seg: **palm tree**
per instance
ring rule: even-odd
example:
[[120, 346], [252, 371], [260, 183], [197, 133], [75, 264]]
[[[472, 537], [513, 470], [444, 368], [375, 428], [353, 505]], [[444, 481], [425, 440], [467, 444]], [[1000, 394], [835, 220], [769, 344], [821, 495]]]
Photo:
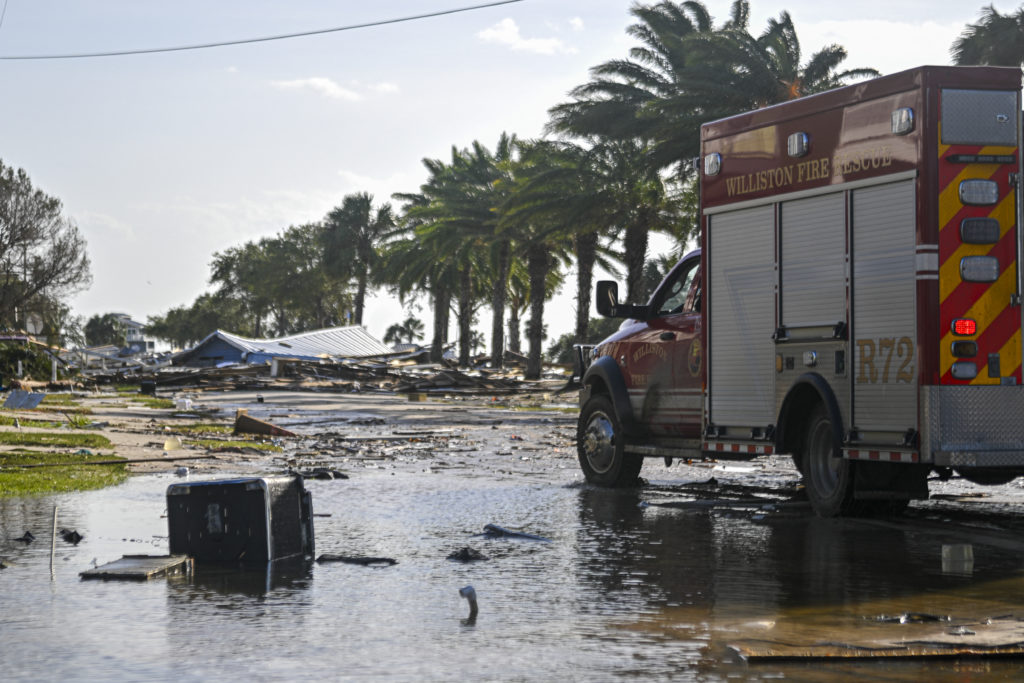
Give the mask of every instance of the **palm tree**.
[[356, 282], [356, 292], [354, 302], [354, 324], [361, 325], [366, 294], [371, 275], [379, 263], [378, 248], [383, 239], [395, 226], [391, 205], [386, 203], [373, 210], [373, 196], [364, 192], [345, 196], [341, 205], [330, 211], [325, 219], [325, 251], [335, 273], [350, 273]]
[[696, 0], [678, 3], [667, 0], [653, 5], [637, 5], [630, 11], [638, 20], [627, 32], [642, 43], [630, 51], [630, 59], [610, 61], [593, 68], [591, 81], [570, 91], [572, 101], [552, 107], [549, 129], [562, 134], [605, 139], [638, 139], [648, 141], [647, 161], [655, 171], [674, 166], [680, 175], [691, 173], [687, 162], [698, 153], [700, 123], [842, 85], [852, 78], [877, 75], [873, 68], [836, 72], [847, 53], [840, 46], [827, 46], [802, 64], [800, 46], [790, 16], [785, 11], [756, 39], [748, 32], [749, 0], [734, 1], [729, 20], [716, 30], [706, 7]]
[[392, 324], [387, 330], [384, 337], [384, 343], [400, 343], [404, 340], [410, 344], [415, 340], [423, 338], [423, 333], [424, 327], [422, 321], [410, 314], [400, 323]]
[[1024, 61], [1024, 6], [1011, 14], [1002, 15], [991, 5], [982, 8], [980, 18], [976, 24], [969, 24], [954, 43], [951, 52], [955, 65], [969, 65], [1020, 66]]
[[[457, 313], [460, 333], [459, 363], [469, 364], [472, 319], [481, 301], [490, 293], [494, 322], [492, 326], [492, 363], [501, 366], [504, 308], [512, 243], [512, 235], [498, 233], [499, 207], [507, 190], [515, 138], [503, 133], [493, 154], [477, 140], [467, 149], [452, 149], [450, 163], [446, 164], [436, 160], [423, 160], [431, 175], [414, 202], [406, 210], [407, 217], [416, 221], [415, 235], [424, 247], [424, 258], [451, 264], [455, 281], [453, 289], [458, 298]], [[410, 199], [409, 195], [395, 195], [399, 198]]]

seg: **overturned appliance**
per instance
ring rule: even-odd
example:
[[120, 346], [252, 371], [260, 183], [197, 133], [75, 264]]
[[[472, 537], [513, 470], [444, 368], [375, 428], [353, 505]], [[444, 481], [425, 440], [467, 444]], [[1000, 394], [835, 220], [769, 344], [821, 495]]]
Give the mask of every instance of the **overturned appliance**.
[[172, 484], [167, 488], [167, 501], [170, 553], [190, 556], [200, 563], [256, 564], [314, 555], [313, 513], [310, 493], [304, 489], [302, 477], [293, 475], [273, 476]]

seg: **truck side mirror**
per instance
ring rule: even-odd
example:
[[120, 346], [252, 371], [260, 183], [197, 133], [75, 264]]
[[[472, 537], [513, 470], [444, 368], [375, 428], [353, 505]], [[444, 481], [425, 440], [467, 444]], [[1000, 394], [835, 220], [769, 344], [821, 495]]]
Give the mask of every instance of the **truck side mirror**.
[[596, 285], [596, 307], [599, 314], [605, 317], [615, 317], [615, 311], [618, 306], [617, 289], [617, 283], [613, 281], [598, 281]]
[[598, 281], [596, 288], [596, 307], [599, 314], [605, 317], [614, 318], [629, 318], [643, 320], [649, 318], [649, 307], [644, 305], [620, 304], [617, 297], [618, 292], [617, 283], [613, 281]]

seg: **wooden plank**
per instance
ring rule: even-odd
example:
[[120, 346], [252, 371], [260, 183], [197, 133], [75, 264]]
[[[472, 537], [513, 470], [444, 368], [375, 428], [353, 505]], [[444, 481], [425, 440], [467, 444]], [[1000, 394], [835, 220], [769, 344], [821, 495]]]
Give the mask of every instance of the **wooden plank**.
[[184, 555], [162, 556], [136, 555], [125, 555], [120, 559], [92, 569], [81, 572], [80, 576], [84, 579], [125, 580], [145, 581], [157, 577], [184, 574], [191, 574], [193, 567], [193, 559]]
[[[822, 640], [820, 633], [804, 633], [794, 630], [768, 637], [735, 641], [729, 645], [730, 649], [746, 661], [764, 661], [881, 658], [894, 659], [984, 657], [1024, 657], [1024, 622], [1011, 615], [976, 621], [958, 621], [894, 626], [867, 624], [858, 629], [845, 629], [841, 627], [829, 634], [827, 641]], [[883, 630], [888, 632], [879, 638], [878, 630]]]

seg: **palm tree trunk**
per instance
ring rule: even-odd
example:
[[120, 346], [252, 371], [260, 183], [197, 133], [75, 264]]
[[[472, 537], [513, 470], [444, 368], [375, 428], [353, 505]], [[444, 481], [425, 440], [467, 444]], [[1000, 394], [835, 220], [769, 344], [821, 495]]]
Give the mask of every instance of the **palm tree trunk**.
[[368, 275], [367, 271], [364, 267], [359, 273], [357, 277], [357, 290], [354, 303], [355, 308], [353, 324], [357, 325], [362, 325], [365, 296], [366, 296]]
[[527, 257], [527, 264], [529, 284], [529, 300], [530, 318], [527, 328], [527, 334], [529, 346], [525, 378], [529, 380], [539, 379], [541, 374], [542, 345], [543, 337], [543, 312], [546, 295], [545, 284], [549, 263], [549, 257], [547, 249], [543, 244], [530, 246]]
[[641, 225], [630, 225], [626, 230], [624, 238], [625, 253], [624, 258], [627, 271], [627, 296], [626, 301], [630, 303], [644, 303], [640, 300], [642, 295], [642, 278], [647, 249], [649, 232], [646, 222]]
[[503, 240], [500, 246], [497, 271], [492, 290], [491, 304], [493, 313], [492, 320], [491, 347], [491, 368], [499, 368], [503, 367], [504, 335], [504, 312], [507, 294], [507, 287], [511, 258], [511, 245], [509, 240]]
[[431, 362], [438, 362], [442, 360], [444, 344], [447, 340], [448, 312], [450, 300], [450, 294], [443, 285], [436, 285], [433, 293], [434, 297], [434, 328], [430, 356]]
[[592, 298], [593, 276], [593, 270], [596, 259], [598, 236], [595, 231], [589, 231], [582, 234], [578, 234], [575, 239], [577, 271], [576, 317], [575, 337], [577, 344], [586, 342], [589, 330], [590, 310]]
[[509, 350], [517, 354], [521, 353], [521, 344], [519, 307], [518, 302], [513, 302], [510, 308], [508, 325], [509, 327], [509, 341], [508, 346]]
[[470, 343], [472, 332], [472, 277], [469, 266], [463, 268], [459, 275], [460, 283], [459, 282], [460, 291], [458, 295], [459, 352], [459, 366], [468, 368], [470, 364]]

